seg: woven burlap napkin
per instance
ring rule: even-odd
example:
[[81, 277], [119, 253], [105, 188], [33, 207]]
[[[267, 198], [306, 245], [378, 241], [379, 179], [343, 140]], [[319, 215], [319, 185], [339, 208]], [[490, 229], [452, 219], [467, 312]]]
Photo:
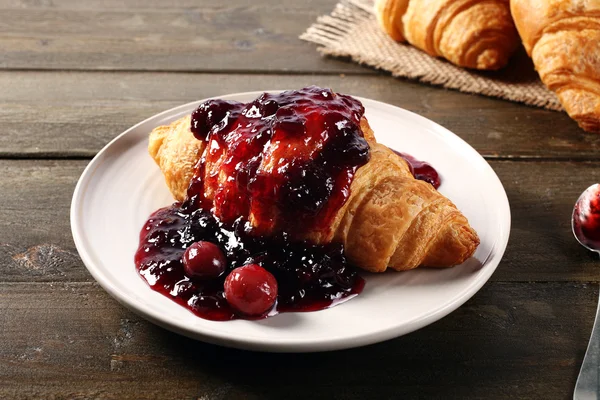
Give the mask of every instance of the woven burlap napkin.
[[411, 78], [426, 82], [469, 93], [475, 93], [509, 100], [554, 110], [563, 110], [557, 97], [542, 84], [529, 58], [522, 48], [512, 59], [508, 66], [501, 71], [483, 72], [464, 69], [453, 65], [443, 60], [435, 58], [407, 44], [396, 43], [380, 28], [373, 13], [373, 0], [342, 0], [330, 15], [320, 17], [300, 38], [321, 45], [318, 49], [324, 56], [349, 57], [356, 62], [391, 72], [394, 76]]

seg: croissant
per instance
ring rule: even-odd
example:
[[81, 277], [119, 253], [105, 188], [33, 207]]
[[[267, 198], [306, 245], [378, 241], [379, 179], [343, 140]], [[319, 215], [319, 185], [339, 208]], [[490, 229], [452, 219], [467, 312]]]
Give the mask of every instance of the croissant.
[[[414, 178], [406, 161], [384, 145], [377, 143], [365, 117], [360, 120], [360, 128], [370, 148], [370, 160], [356, 170], [347, 200], [336, 212], [328, 229], [309, 231], [300, 238], [319, 244], [335, 241], [344, 244], [346, 255], [351, 262], [368, 271], [377, 272], [385, 271], [388, 266], [395, 270], [407, 270], [420, 266], [445, 267], [460, 264], [472, 255], [479, 243], [478, 236], [454, 204], [434, 189], [432, 185]], [[208, 183], [215, 165], [210, 165], [203, 153], [208, 153], [206, 141], [196, 139], [190, 129], [190, 115], [168, 125], [155, 128], [149, 136], [149, 152], [162, 171], [167, 184], [175, 199], [181, 201], [186, 198], [186, 190], [197, 166], [204, 162], [205, 177]]]
[[511, 0], [511, 9], [517, 28], [527, 52], [531, 57], [543, 83], [557, 94], [559, 99], [570, 117], [576, 120], [582, 129], [592, 132], [600, 132], [600, 1], [542, 0]]
[[508, 0], [489, 0], [483, 1], [463, 0], [375, 0], [375, 14], [381, 26], [396, 41], [406, 41], [433, 56], [442, 57], [459, 66], [483, 70], [496, 70], [505, 66], [519, 44], [518, 35], [511, 17]]

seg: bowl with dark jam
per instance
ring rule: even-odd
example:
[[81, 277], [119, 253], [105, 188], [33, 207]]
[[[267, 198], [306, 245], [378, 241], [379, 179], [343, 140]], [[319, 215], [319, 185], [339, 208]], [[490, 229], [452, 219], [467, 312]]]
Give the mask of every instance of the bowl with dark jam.
[[[360, 294], [366, 284], [356, 267], [347, 261], [342, 243], [320, 244], [294, 238], [302, 231], [327, 230], [338, 209], [347, 201], [355, 171], [369, 161], [370, 149], [359, 124], [365, 109], [357, 99], [314, 86], [276, 94], [264, 93], [255, 100], [247, 103], [219, 100], [209, 100], [199, 105], [191, 115], [190, 129], [196, 139], [207, 143], [183, 200], [155, 211], [142, 228], [135, 263], [139, 274], [151, 287], [202, 318], [221, 321], [241, 318], [256, 319], [270, 317], [282, 312], [318, 311], [344, 302]], [[398, 153], [409, 165], [414, 176], [439, 188], [440, 179], [433, 167], [406, 154]], [[211, 159], [225, 158], [216, 174], [207, 174], [205, 170]], [[216, 193], [207, 199], [208, 186]], [[265, 165], [277, 165], [269, 170]]]
[[[434, 322], [465, 302], [489, 279], [503, 253], [508, 237], [510, 213], [503, 188], [487, 163], [468, 144], [435, 123], [396, 107], [312, 86], [298, 90], [243, 93], [202, 100], [163, 112], [127, 130], [104, 148], [90, 163], [77, 184], [70, 210], [74, 241], [85, 265], [102, 287], [122, 304], [162, 327], [205, 342], [246, 349], [270, 351], [323, 351], [360, 346], [396, 337]], [[380, 143], [387, 145], [407, 165], [409, 174], [448, 195], [467, 214], [482, 239], [474, 257], [458, 267], [372, 274], [350, 260], [347, 245], [331, 232], [339, 222], [340, 210], [351, 206], [353, 180], [373, 156], [373, 147], [361, 125], [366, 116]], [[189, 133], [205, 144], [182, 196], [172, 196], [161, 172], [147, 152], [149, 131], [189, 115]]]

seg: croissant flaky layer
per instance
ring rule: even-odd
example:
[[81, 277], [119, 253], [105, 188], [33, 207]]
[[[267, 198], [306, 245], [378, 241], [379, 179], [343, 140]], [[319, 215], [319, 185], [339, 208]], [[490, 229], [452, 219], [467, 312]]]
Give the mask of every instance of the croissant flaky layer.
[[[367, 122], [364, 117], [361, 121], [361, 128], [371, 148], [371, 156], [369, 162], [357, 170], [350, 188], [351, 194], [346, 202], [338, 211], [329, 229], [310, 232], [303, 238], [317, 243], [340, 242], [344, 244], [347, 258], [359, 267], [372, 272], [383, 272], [389, 267], [396, 270], [406, 270], [421, 266], [444, 267], [460, 264], [473, 255], [479, 243], [478, 236], [452, 202], [440, 194], [428, 183], [414, 179], [406, 162], [385, 146], [377, 143]], [[194, 168], [204, 150], [205, 142], [195, 139], [190, 130], [190, 116], [174, 122], [170, 125], [156, 128], [150, 135], [149, 152], [162, 170], [167, 184], [174, 197], [180, 201], [185, 199], [187, 187], [194, 173]]]
[[455, 64], [464, 67], [486, 70], [494, 70], [504, 67], [519, 44], [518, 35], [511, 17], [508, 0], [376, 0], [375, 11], [378, 21], [385, 31], [396, 41], [406, 41], [434, 56], [443, 57]]
[[557, 93], [560, 101], [571, 118], [575, 119], [585, 131], [600, 132], [600, 1], [544, 0], [511, 0], [511, 10], [517, 27], [525, 48], [532, 58], [535, 66], [544, 84]]

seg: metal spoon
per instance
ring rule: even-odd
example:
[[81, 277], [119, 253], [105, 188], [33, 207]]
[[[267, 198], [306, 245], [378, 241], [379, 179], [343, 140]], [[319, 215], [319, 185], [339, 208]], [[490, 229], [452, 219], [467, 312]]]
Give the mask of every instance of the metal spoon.
[[[591, 336], [576, 384], [573, 398], [577, 400], [600, 399], [600, 382], [599, 377], [600, 369], [600, 301], [599, 303]], [[600, 200], [600, 184], [594, 184], [584, 191], [575, 204], [572, 217], [572, 226], [573, 234], [580, 244], [589, 250], [600, 254], [600, 242], [597, 237], [590, 238], [590, 231], [583, 228], [587, 217], [596, 215], [593, 209], [595, 202]], [[600, 237], [600, 230], [596, 233]]]

